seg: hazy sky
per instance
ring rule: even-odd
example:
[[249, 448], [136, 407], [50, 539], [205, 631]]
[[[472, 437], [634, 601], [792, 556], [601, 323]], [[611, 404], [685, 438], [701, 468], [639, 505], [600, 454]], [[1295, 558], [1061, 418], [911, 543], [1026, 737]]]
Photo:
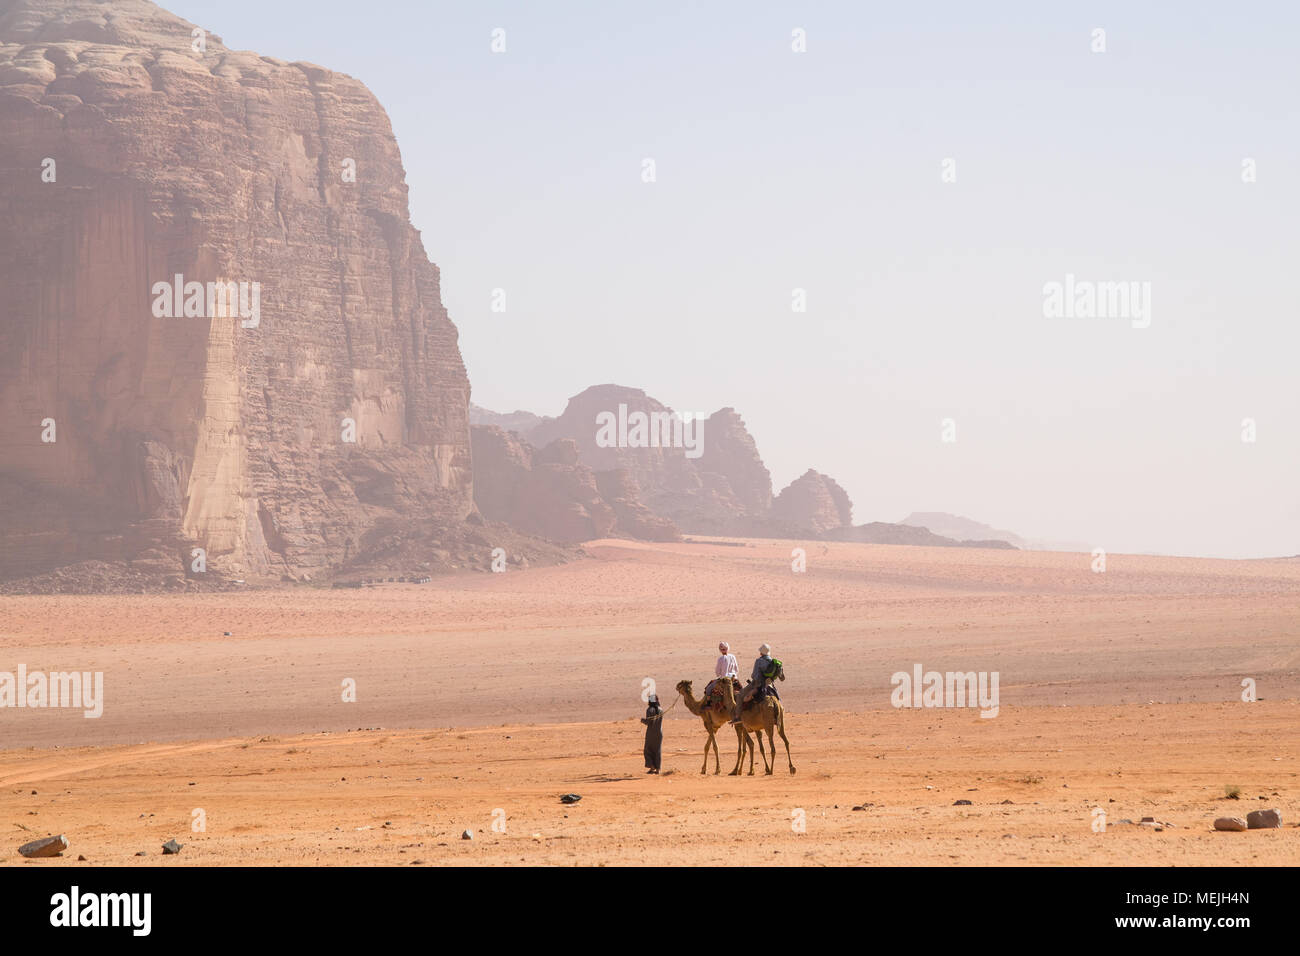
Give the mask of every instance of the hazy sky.
[[[1278, 3], [920, 3], [300, 2], [173, 0], [164, 6], [223, 37], [228, 46], [326, 66], [364, 80], [388, 110], [405, 162], [414, 222], [441, 271], [444, 300], [458, 329], [476, 404], [558, 415], [568, 397], [598, 382], [637, 386], [682, 412], [734, 406], [744, 418], [779, 489], [810, 466], [836, 477], [853, 499], [855, 521], [898, 520], [912, 510], [948, 510], [1026, 535], [1121, 550], [1242, 557], [1300, 553], [1300, 318], [1294, 279], [1300, 272], [1300, 4]], [[1121, 318], [1045, 318], [1043, 285], [1076, 279], [1150, 283], [1150, 327]], [[794, 288], [806, 289], [807, 312], [791, 311]], [[491, 312], [493, 288], [505, 289], [506, 312]], [[941, 442], [942, 419], [955, 420], [956, 442]], [[506, 53], [491, 52], [493, 29], [505, 30]], [[657, 182], [642, 182], [642, 159], [654, 159]], [[794, 29], [806, 30], [806, 53], [792, 52]], [[1257, 182], [1243, 183], [1243, 159], [1254, 159]], [[944, 159], [955, 159], [956, 182], [941, 181]], [[1242, 442], [1244, 418], [1255, 419], [1256, 441]], [[1094, 28], [1105, 29], [1105, 53], [1093, 53]]]

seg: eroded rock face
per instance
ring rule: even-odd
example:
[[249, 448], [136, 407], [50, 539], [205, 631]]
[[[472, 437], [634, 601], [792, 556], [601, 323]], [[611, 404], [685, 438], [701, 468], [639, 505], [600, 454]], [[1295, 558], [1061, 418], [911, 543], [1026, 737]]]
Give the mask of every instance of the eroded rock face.
[[515, 435], [491, 424], [472, 427], [472, 446], [476, 471], [484, 477], [476, 488], [475, 500], [479, 510], [487, 520], [503, 522], [518, 530], [559, 542], [572, 543], [611, 536], [617, 521], [615, 509], [602, 498], [592, 469], [578, 462], [578, 451], [573, 440], [558, 439], [539, 451]]
[[770, 473], [762, 461], [755, 442], [738, 413], [730, 407], [715, 412], [706, 421], [701, 455], [698, 461], [698, 471], [718, 475], [725, 479], [732, 494], [748, 517], [762, 517], [767, 515], [772, 505], [773, 495]]
[[[0, 578], [86, 559], [152, 561], [171, 570], [188, 568], [190, 548], [203, 546], [211, 569], [274, 576], [332, 566], [356, 556], [370, 527], [396, 518], [461, 520], [473, 509], [467, 381], [454, 327], [440, 301], [439, 276], [410, 223], [401, 157], [383, 108], [359, 81], [324, 68], [229, 50], [211, 33], [198, 51], [192, 25], [142, 0], [17, 0], [0, 4], [0, 397]], [[244, 283], [246, 306], [257, 282], [259, 318], [198, 298], [200, 315], [157, 318], [158, 284], [179, 274], [187, 281]], [[55, 422], [55, 441], [42, 441], [47, 418]], [[346, 419], [354, 423], [354, 442], [345, 441]]]
[[818, 535], [839, 528], [851, 527], [852, 505], [846, 492], [830, 477], [810, 469], [780, 492], [772, 504], [772, 515], [774, 519], [797, 527], [810, 529]]
[[471, 428], [475, 473], [481, 477], [475, 484], [475, 503], [485, 519], [502, 522], [520, 531], [567, 544], [614, 536], [660, 541], [678, 540], [681, 536], [672, 522], [653, 513], [643, 502], [634, 478], [625, 470], [595, 472], [581, 461], [576, 441], [560, 437], [538, 450], [518, 435], [494, 425], [476, 425]]
[[678, 417], [676, 412], [641, 390], [617, 385], [600, 385], [589, 388], [570, 399], [561, 416], [541, 420], [525, 436], [536, 446], [561, 438], [573, 439], [582, 462], [599, 472], [625, 471], [639, 491], [641, 501], [654, 513], [685, 531], [706, 534], [743, 534], [751, 531], [756, 520], [766, 519], [771, 501], [771, 480], [752, 438], [734, 409], [722, 409], [681, 433], [681, 441], [660, 434], [649, 439], [655, 444], [637, 444], [637, 436], [629, 430], [627, 441], [613, 444], [601, 440], [600, 417], [605, 414], [623, 420], [637, 415]]
[[602, 497], [613, 509], [616, 519], [615, 530], [617, 534], [644, 540], [657, 541], [676, 541], [682, 537], [672, 521], [654, 514], [641, 500], [641, 493], [630, 473], [625, 470], [596, 472], [597, 487]]
[[672, 415], [673, 411], [641, 390], [615, 385], [596, 385], [571, 398], [562, 414], [556, 418], [543, 420], [527, 434], [527, 440], [536, 447], [543, 447], [556, 439], [569, 439], [574, 442], [582, 461], [596, 471], [627, 470], [648, 498], [667, 492], [684, 492], [695, 486], [694, 467], [687, 461], [685, 448], [659, 445], [654, 447], [634, 447], [630, 444], [612, 444], [598, 442], [599, 431], [598, 420], [602, 415], [619, 415], [621, 405], [626, 409], [626, 415]]

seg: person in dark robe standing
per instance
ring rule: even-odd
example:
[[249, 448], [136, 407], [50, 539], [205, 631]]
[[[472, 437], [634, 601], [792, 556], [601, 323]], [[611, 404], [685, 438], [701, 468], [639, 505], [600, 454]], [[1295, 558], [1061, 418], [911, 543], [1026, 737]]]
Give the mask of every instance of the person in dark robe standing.
[[645, 718], [640, 721], [647, 726], [644, 747], [644, 755], [645, 765], [649, 774], [659, 774], [661, 764], [661, 751], [663, 735], [662, 726], [663, 713], [656, 695], [650, 695], [648, 699], [648, 705]]

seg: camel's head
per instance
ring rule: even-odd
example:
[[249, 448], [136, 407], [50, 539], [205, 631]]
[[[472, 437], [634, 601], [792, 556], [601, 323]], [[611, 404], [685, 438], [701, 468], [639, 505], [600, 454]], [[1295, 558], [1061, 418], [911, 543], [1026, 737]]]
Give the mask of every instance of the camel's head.
[[691, 694], [692, 690], [692, 682], [688, 680], [681, 680], [676, 686], [676, 691], [681, 695], [685, 696]]
[[783, 664], [778, 663], [776, 672], [776, 676], [778, 680], [785, 681], [786, 677], [784, 673]]

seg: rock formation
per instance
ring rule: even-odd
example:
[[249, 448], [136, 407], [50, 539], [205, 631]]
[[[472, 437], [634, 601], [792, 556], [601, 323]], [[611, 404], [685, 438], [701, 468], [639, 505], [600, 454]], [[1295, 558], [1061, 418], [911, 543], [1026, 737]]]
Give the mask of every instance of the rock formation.
[[474, 463], [480, 478], [475, 489], [476, 506], [486, 519], [502, 522], [516, 529], [558, 542], [577, 542], [611, 536], [617, 523], [616, 509], [603, 498], [592, 469], [581, 463], [575, 442], [559, 438], [540, 451], [497, 426], [485, 425], [471, 427]]
[[[5, 295], [0, 345], [0, 578], [89, 559], [151, 563], [174, 572], [191, 568], [191, 548], [205, 548], [207, 568], [239, 574], [297, 575], [353, 559], [371, 529], [395, 518], [460, 522], [473, 511], [467, 381], [454, 327], [440, 301], [439, 277], [409, 220], [403, 166], [385, 111], [361, 82], [321, 67], [231, 50], [209, 33], [142, 0], [7, 0], [0, 5], [0, 283]], [[206, 285], [167, 303], [175, 276]]]
[[680, 533], [672, 521], [656, 515], [642, 503], [640, 490], [630, 472], [621, 470], [599, 472], [595, 474], [598, 489], [602, 497], [612, 508], [616, 517], [615, 534], [643, 540], [660, 541], [672, 541], [680, 539]]
[[772, 503], [772, 515], [774, 519], [798, 527], [809, 528], [818, 535], [837, 529], [851, 526], [852, 504], [846, 492], [830, 477], [810, 469], [779, 493]]
[[[472, 409], [477, 421], [518, 423], [526, 429], [512, 437], [524, 449], [530, 442], [568, 439], [577, 452], [577, 461], [594, 466], [598, 492], [616, 513], [615, 535], [655, 540], [674, 540], [677, 528], [695, 534], [830, 540], [865, 543], [1000, 548], [1015, 547], [993, 535], [960, 539], [937, 534], [924, 527], [878, 522], [852, 526], [852, 503], [843, 488], [830, 477], [811, 469], [773, 497], [770, 475], [742, 419], [733, 408], [723, 408], [704, 420], [698, 456], [690, 458], [683, 449], [659, 445], [647, 447], [608, 447], [598, 442], [598, 416], [619, 413], [672, 414], [669, 408], [640, 390], [614, 385], [592, 386], [572, 398], [561, 416], [546, 419], [522, 410], [505, 416], [483, 409]], [[525, 521], [527, 508], [501, 505], [502, 497], [492, 492], [497, 462], [522, 455], [518, 451], [502, 453], [481, 461], [476, 427], [476, 499], [485, 516], [510, 523]]]
[[863, 543], [898, 545], [985, 548], [994, 549], [1015, 549], [1014, 545], [1002, 540], [959, 540], [935, 534], [925, 528], [902, 524], [873, 522], [851, 527], [841, 527], [825, 533], [823, 537], [828, 540]]
[[469, 406], [469, 420], [471, 425], [495, 425], [508, 432], [517, 432], [521, 438], [527, 439], [531, 431], [539, 425], [549, 420], [526, 411], [518, 410], [512, 413], [498, 413], [477, 405], [471, 402]]
[[[706, 418], [692, 414], [695, 425], [685, 426], [686, 418], [639, 389], [609, 384], [590, 387], [571, 398], [560, 417], [543, 419], [525, 435], [530, 442], [539, 446], [560, 437], [575, 440], [582, 461], [598, 472], [625, 470], [647, 508], [685, 531], [707, 534], [747, 534], [768, 517], [772, 497], [770, 476], [743, 421], [733, 409], [725, 408]], [[640, 436], [633, 429], [613, 443], [601, 440], [600, 416], [612, 416], [620, 422], [638, 415], [683, 428], [680, 437], [651, 429], [648, 435]]]
[[696, 466], [701, 473], [720, 475], [724, 480], [747, 517], [760, 518], [767, 515], [771, 508], [773, 499], [771, 477], [744, 422], [734, 409], [728, 407], [715, 412], [706, 420], [701, 455]]
[[673, 411], [641, 390], [614, 385], [598, 385], [589, 388], [571, 398], [561, 416], [543, 421], [527, 434], [527, 441], [540, 448], [559, 438], [571, 439], [575, 442], [582, 461], [596, 471], [627, 470], [649, 500], [662, 493], [680, 493], [688, 491], [699, 485], [694, 476], [695, 469], [686, 457], [686, 448], [660, 444], [635, 447], [630, 443], [601, 444], [598, 440], [598, 418], [603, 415], [618, 415], [622, 405], [628, 415], [673, 415]]
[[959, 541], [1003, 541], [1019, 549], [1028, 547], [1027, 543], [1020, 537], [1010, 532], [996, 529], [988, 525], [960, 516], [942, 512], [913, 512], [903, 519], [900, 524], [927, 529], [936, 534]]

